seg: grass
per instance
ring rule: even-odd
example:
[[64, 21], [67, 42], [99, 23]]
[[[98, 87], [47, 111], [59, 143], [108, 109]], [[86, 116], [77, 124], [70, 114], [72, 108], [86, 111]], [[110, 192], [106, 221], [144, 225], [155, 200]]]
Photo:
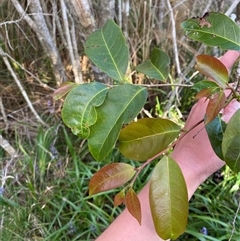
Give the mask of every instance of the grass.
[[[99, 163], [93, 160], [88, 151], [86, 143], [70, 134], [64, 126], [58, 125], [45, 130], [41, 128], [38, 130], [35, 143], [22, 142], [17, 138], [18, 157], [14, 159], [8, 169], [3, 193], [0, 197], [0, 219], [1, 225], [0, 240], [12, 241], [33, 240], [67, 240], [95, 240], [100, 234], [114, 219], [121, 211], [123, 207], [113, 208], [113, 198], [116, 192], [112, 191], [88, 197], [88, 183], [93, 174], [102, 166], [111, 161], [125, 161], [118, 152], [114, 151], [104, 163]], [[188, 226], [186, 231], [178, 240], [228, 240], [232, 234], [232, 240], [239, 240], [240, 234], [240, 219], [236, 213], [239, 201], [239, 191], [235, 184], [239, 182], [239, 176], [233, 175], [227, 167], [223, 172], [223, 179], [217, 184], [211, 177], [197, 190], [190, 203], [190, 210]], [[155, 162], [145, 169], [135, 184], [135, 189], [140, 190], [149, 177]], [[9, 160], [1, 149], [2, 161], [2, 171], [6, 166]], [[208, 235], [204, 235], [201, 231], [207, 231]], [[233, 221], [236, 215], [234, 226]], [[5, 176], [1, 176], [2, 181]]]
[[218, 183], [217, 184], [213, 177], [211, 177], [200, 186], [194, 195], [190, 203], [190, 212], [188, 226], [186, 232], [182, 237], [184, 239], [178, 239], [181, 240], [239, 240], [240, 236], [240, 219], [238, 213], [238, 208], [240, 200], [239, 189], [237, 189], [231, 192], [232, 187], [234, 187], [235, 183], [239, 182], [239, 175], [236, 175], [231, 172], [228, 167], [225, 167], [222, 173], [223, 180]]
[[[108, 224], [112, 221], [114, 217], [120, 211], [116, 209], [112, 210], [111, 192], [107, 195], [102, 196], [88, 197], [88, 181], [93, 174], [99, 168], [100, 164], [90, 159], [88, 161], [86, 155], [88, 155], [85, 144], [80, 148], [75, 148], [81, 144], [79, 139], [69, 137], [65, 127], [60, 127], [58, 135], [63, 137], [66, 145], [56, 142], [55, 150], [64, 150], [56, 156], [53, 156], [50, 149], [55, 133], [55, 128], [51, 128], [46, 131], [39, 129], [36, 141], [33, 145], [21, 144], [19, 147], [21, 155], [17, 158], [8, 173], [8, 179], [4, 188], [3, 197], [9, 201], [1, 205], [1, 220], [2, 224], [0, 240], [90, 240], [96, 238]], [[85, 163], [81, 160], [85, 157]]]

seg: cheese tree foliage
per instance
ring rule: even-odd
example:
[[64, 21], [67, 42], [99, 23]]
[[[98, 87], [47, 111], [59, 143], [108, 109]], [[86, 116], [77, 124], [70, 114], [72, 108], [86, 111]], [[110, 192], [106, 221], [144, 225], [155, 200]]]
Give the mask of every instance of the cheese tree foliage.
[[[115, 195], [114, 202], [115, 206], [124, 203], [131, 214], [141, 225], [141, 204], [133, 188], [133, 184], [141, 171], [153, 160], [160, 159], [151, 174], [149, 196], [151, 211], [153, 220], [157, 234], [163, 239], [175, 239], [185, 231], [188, 215], [188, 195], [185, 180], [180, 168], [177, 163], [169, 154], [180, 138], [187, 134], [189, 130], [182, 130], [180, 126], [172, 120], [160, 117], [156, 118], [136, 118], [146, 103], [148, 95], [148, 89], [143, 85], [133, 84], [127, 73], [129, 73], [129, 48], [121, 30], [112, 20], [108, 20], [102, 28], [95, 31], [87, 39], [85, 45], [85, 53], [92, 62], [112, 79], [114, 84], [108, 85], [94, 81], [88, 83], [78, 84], [68, 83], [58, 89], [54, 95], [56, 99], [64, 98], [64, 104], [62, 110], [62, 120], [72, 131], [77, 136], [87, 139], [89, 151], [97, 161], [103, 161], [115, 147], [127, 158], [141, 163], [138, 168], [126, 163], [112, 163], [108, 164], [95, 173], [89, 183], [89, 196], [122, 186], [121, 191]], [[226, 124], [221, 118], [220, 111], [234, 99], [240, 101], [240, 96], [236, 89], [229, 82], [229, 73], [225, 66], [217, 59], [208, 55], [198, 55], [196, 59], [196, 69], [210, 79], [198, 82], [192, 87], [197, 90], [196, 99], [205, 98], [209, 100], [204, 119], [205, 126], [213, 149], [218, 156], [236, 173], [240, 171], [240, 108]], [[240, 29], [238, 25], [225, 15], [215, 12], [206, 13], [202, 18], [197, 17], [189, 19], [182, 23], [184, 34], [190, 39], [201, 42], [209, 46], [217, 46], [224, 50], [240, 50]], [[165, 52], [157, 48], [153, 48], [150, 59], [135, 66], [135, 70], [155, 80], [166, 83], [169, 72], [170, 58]], [[226, 95], [226, 89], [230, 90], [230, 94]]]

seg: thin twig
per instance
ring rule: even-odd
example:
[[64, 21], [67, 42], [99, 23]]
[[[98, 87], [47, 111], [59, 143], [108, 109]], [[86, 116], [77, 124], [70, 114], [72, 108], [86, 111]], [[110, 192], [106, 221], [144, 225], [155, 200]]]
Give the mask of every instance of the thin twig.
[[[170, 14], [171, 21], [172, 27], [172, 35], [173, 47], [175, 59], [176, 68], [178, 76], [178, 81], [180, 85], [183, 79], [182, 77], [180, 80], [181, 74], [181, 70], [179, 58], [179, 53], [177, 43], [176, 29], [176, 25], [174, 16], [173, 11], [171, 4], [169, 0], [167, 0], [167, 4]], [[178, 100], [178, 87], [176, 87], [172, 92], [169, 98], [169, 102], [167, 104], [165, 109], [168, 110], [172, 104], [172, 103], [176, 96]]]
[[[67, 42], [64, 36], [62, 28], [60, 21], [58, 12], [57, 8], [57, 4], [56, 4], [55, 0], [51, 0], [53, 15], [53, 21], [54, 23], [55, 22], [56, 23], [56, 27], [54, 28], [53, 29], [54, 42], [56, 46], [57, 41], [56, 38], [56, 32], [58, 29], [58, 33], [60, 37], [61, 41], [65, 48], [67, 48]], [[54, 27], [55, 24], [53, 23], [53, 24]]]
[[45, 126], [47, 126], [38, 114], [34, 108], [29, 98], [20, 81], [19, 81], [17, 76], [11, 66], [3, 50], [0, 45], [0, 55], [2, 55], [2, 58], [8, 70], [12, 76], [20, 91], [27, 103], [30, 109], [38, 121], [40, 123]]
[[2, 100], [2, 98], [0, 95], [0, 107], [4, 122], [5, 122], [6, 128], [5, 128], [7, 132], [9, 125], [9, 124], [7, 120], [7, 116], [5, 110]]
[[236, 221], [237, 217], [238, 219], [238, 215], [240, 208], [240, 201], [239, 199], [238, 208], [237, 209], [232, 223], [233, 227], [232, 232], [231, 230], [231, 235], [228, 241], [231, 241], [233, 237], [236, 227], [235, 225]]
[[174, 51], [175, 61], [178, 77], [181, 75], [181, 70], [179, 58], [179, 53], [177, 43], [176, 29], [176, 25], [174, 16], [173, 11], [171, 4], [169, 0], [167, 0], [167, 4], [170, 14], [171, 21], [172, 27], [172, 35], [173, 47]]
[[8, 141], [0, 134], [0, 145], [12, 158], [15, 157], [16, 153], [15, 149], [14, 149]]
[[23, 10], [23, 9], [19, 2], [16, 0], [11, 0], [13, 4], [18, 12], [20, 16], [20, 20], [22, 20], [22, 19], [26, 21], [29, 25], [35, 32], [38, 31], [37, 26], [34, 22], [29, 16], [28, 13], [27, 15], [25, 10]]
[[46, 84], [42, 83], [42, 81], [29, 71], [25, 68], [17, 61], [8, 54], [5, 52], [4, 51], [4, 56], [8, 57], [11, 61], [18, 65], [20, 68], [28, 74], [39, 83], [40, 86], [46, 89], [48, 89], [52, 91], [55, 91], [56, 89], [51, 87]]
[[79, 82], [75, 81], [78, 83], [83, 83], [82, 69], [80, 63], [78, 51], [78, 49], [76, 37], [75, 27], [74, 20], [69, 13], [69, 17], [70, 19], [72, 24], [71, 25], [71, 29], [70, 34], [71, 32], [71, 38], [73, 47], [73, 51], [75, 63], [75, 68], [76, 68], [75, 72], [77, 72], [79, 80]]
[[160, 87], [174, 86], [175, 87], [186, 87], [190, 88], [194, 86], [190, 84], [175, 84], [167, 83], [165, 84], [135, 84], [138, 85], [144, 86], [149, 88]]
[[[16, 154], [15, 150], [13, 154], [13, 155], [9, 161], [8, 161], [6, 165], [2, 170], [1, 180], [0, 195], [3, 195], [5, 183], [6, 183], [7, 179], [11, 178], [15, 178], [6, 174], [8, 174], [8, 169], [12, 163], [15, 158]], [[0, 226], [0, 230], [3, 230], [4, 226], [4, 217], [5, 211], [5, 207], [4, 205], [3, 210], [1, 217]], [[0, 144], [1, 142], [1, 137], [2, 137], [0, 134]]]
[[235, 9], [239, 2], [239, 0], [235, 0], [228, 9], [225, 13], [225, 15], [229, 16]]

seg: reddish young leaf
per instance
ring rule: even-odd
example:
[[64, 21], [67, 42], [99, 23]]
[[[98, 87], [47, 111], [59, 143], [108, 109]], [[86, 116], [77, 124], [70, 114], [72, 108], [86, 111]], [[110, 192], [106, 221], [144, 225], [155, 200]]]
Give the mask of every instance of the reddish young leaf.
[[128, 164], [122, 163], [112, 163], [107, 165], [102, 168], [97, 172], [94, 175], [91, 179], [89, 183], [89, 194], [90, 196], [94, 194], [112, 189], [116, 188], [123, 185], [131, 179], [135, 173], [134, 167]]
[[202, 90], [198, 93], [196, 94], [195, 99], [198, 100], [204, 97], [209, 98], [212, 94], [212, 89], [204, 89]]
[[53, 98], [56, 100], [61, 99], [61, 98], [66, 96], [72, 89], [78, 85], [78, 84], [71, 82], [64, 82], [53, 94]]
[[118, 194], [115, 195], [114, 200], [114, 207], [116, 207], [122, 204], [123, 202], [124, 204], [125, 198], [125, 190], [121, 190]]
[[140, 225], [141, 225], [141, 220], [142, 216], [141, 211], [141, 207], [140, 202], [137, 195], [134, 191], [133, 189], [129, 189], [126, 195], [126, 205], [128, 210], [133, 217], [136, 218]]
[[224, 91], [220, 91], [214, 94], [213, 94], [208, 104], [206, 111], [205, 121], [205, 125], [206, 125], [216, 118], [219, 113], [224, 106], [225, 105], [226, 97]]
[[220, 86], [224, 88], [226, 87], [226, 83], [228, 83], [228, 71], [221, 61], [216, 58], [212, 56], [206, 55], [198, 55], [197, 57], [197, 61], [196, 68], [199, 72], [216, 81], [219, 85]]

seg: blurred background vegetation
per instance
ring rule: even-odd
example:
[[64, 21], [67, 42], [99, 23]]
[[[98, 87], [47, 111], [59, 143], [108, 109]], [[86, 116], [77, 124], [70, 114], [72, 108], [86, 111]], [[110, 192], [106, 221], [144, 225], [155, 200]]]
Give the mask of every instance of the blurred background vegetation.
[[[187, 40], [180, 27], [181, 21], [194, 16], [201, 16], [208, 11], [219, 11], [229, 14], [236, 13], [235, 6], [240, 1], [202, 0], [145, 0], [95, 0], [89, 1], [59, 0], [0, 0], [0, 176], [0, 240], [6, 241], [37, 240], [94, 240], [108, 226], [124, 207], [113, 208], [113, 198], [116, 192], [110, 191], [104, 194], [88, 197], [88, 183], [91, 177], [99, 168], [107, 163], [123, 161], [137, 165], [137, 163], [124, 159], [116, 149], [103, 163], [96, 162], [89, 153], [86, 142], [71, 134], [61, 121], [61, 113], [62, 101], [54, 101], [51, 94], [66, 80], [81, 83], [95, 80], [108, 83], [109, 79], [89, 62], [83, 51], [83, 44], [89, 34], [101, 26], [110, 18], [114, 19], [122, 29], [129, 45], [131, 60], [129, 75], [134, 83], [154, 85], [149, 90], [148, 101], [141, 115], [168, 117], [183, 124], [193, 103], [194, 93], [190, 88], [162, 86], [155, 86], [160, 83], [136, 73], [133, 68], [144, 60], [148, 59], [152, 48], [158, 47], [167, 52], [171, 59], [171, 70], [167, 82], [181, 85], [194, 83], [203, 78], [194, 71], [195, 56], [204, 52], [219, 57], [222, 53], [218, 48], [209, 48], [201, 44]], [[232, 174], [228, 168], [224, 168], [208, 179], [197, 191], [190, 203], [189, 223], [186, 232], [178, 240], [240, 240], [240, 219], [238, 213], [240, 176]], [[155, 162], [145, 169], [135, 184], [135, 190], [139, 190], [147, 181]]]

